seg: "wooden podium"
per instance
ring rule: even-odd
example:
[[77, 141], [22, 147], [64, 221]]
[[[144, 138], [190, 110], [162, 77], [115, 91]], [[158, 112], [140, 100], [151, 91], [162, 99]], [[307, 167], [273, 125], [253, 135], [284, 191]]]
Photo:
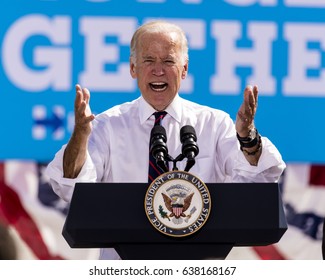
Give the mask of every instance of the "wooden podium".
[[184, 237], [170, 237], [159, 232], [152, 226], [145, 213], [144, 206], [144, 198], [149, 184], [135, 183], [76, 183], [69, 211], [63, 229], [63, 235], [71, 248], [103, 248], [114, 247], [122, 259], [138, 260], [154, 259], [158, 260], [169, 259], [179, 260], [200, 259], [225, 259], [234, 246], [256, 246], [273, 244], [279, 241], [287, 229], [280, 192], [277, 183], [207, 183], [211, 198], [211, 212], [207, 222], [197, 233]]

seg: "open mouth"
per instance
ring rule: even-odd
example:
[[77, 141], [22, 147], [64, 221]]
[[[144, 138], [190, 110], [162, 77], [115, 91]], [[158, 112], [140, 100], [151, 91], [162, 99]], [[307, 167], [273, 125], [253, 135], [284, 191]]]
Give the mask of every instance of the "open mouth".
[[149, 83], [150, 87], [153, 91], [159, 92], [163, 91], [167, 89], [168, 84], [163, 82], [155, 82], [153, 83]]

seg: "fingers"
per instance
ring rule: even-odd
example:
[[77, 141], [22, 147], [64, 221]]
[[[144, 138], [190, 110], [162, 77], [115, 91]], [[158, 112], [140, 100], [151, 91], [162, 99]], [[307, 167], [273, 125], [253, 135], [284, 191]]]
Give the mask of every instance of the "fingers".
[[258, 96], [258, 88], [256, 85], [253, 87], [249, 85], [245, 88], [244, 95], [244, 114], [251, 119], [254, 119], [255, 113], [256, 113]]
[[245, 106], [248, 106], [247, 109], [252, 108], [257, 106], [258, 94], [258, 87], [256, 85], [253, 87], [249, 85], [245, 88], [244, 95]]
[[76, 85], [76, 89], [75, 108], [75, 120], [76, 124], [86, 124], [90, 122], [94, 119], [94, 115], [91, 112], [89, 104], [90, 98], [90, 94], [89, 90], [85, 88], [80, 88], [82, 87], [78, 84]]
[[251, 128], [254, 127], [254, 120], [257, 107], [258, 93], [258, 88], [256, 85], [253, 87], [249, 85], [245, 88], [244, 92], [244, 96], [242, 105], [241, 105], [237, 114], [236, 126], [237, 132], [241, 134], [246, 135], [249, 129], [253, 129]]
[[90, 97], [90, 93], [88, 89], [87, 88], [83, 88], [82, 90], [83, 96], [83, 98], [87, 105], [88, 103], [89, 105]]
[[255, 101], [256, 106], [257, 106], [258, 100], [258, 88], [256, 84], [253, 88], [253, 93]]
[[75, 111], [79, 108], [83, 98], [82, 95], [82, 90], [80, 86], [81, 85], [76, 85], [76, 96], [74, 105], [75, 109]]
[[83, 102], [83, 101], [87, 104], [89, 104], [90, 98], [90, 93], [88, 89], [87, 88], [83, 88], [83, 90], [79, 84], [77, 84], [76, 87], [76, 95], [75, 104], [75, 108], [78, 108]]

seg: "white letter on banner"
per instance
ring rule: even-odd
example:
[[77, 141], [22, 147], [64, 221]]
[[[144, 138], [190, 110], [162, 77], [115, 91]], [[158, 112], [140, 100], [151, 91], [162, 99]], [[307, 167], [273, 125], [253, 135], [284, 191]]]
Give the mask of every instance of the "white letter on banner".
[[[325, 24], [314, 24], [290, 23], [284, 24], [284, 37], [289, 42], [289, 46], [288, 50], [289, 54], [288, 63], [288, 76], [284, 81], [283, 90], [283, 94], [289, 96], [308, 96], [312, 95], [321, 96], [325, 96], [325, 71], [321, 70], [322, 66], [322, 53], [325, 49]], [[313, 49], [308, 49], [308, 42], [319, 43], [321, 50]], [[307, 74], [308, 69], [319, 71], [319, 76], [308, 77]]]
[[216, 74], [211, 77], [211, 92], [217, 93], [237, 95], [242, 91], [240, 78], [235, 75], [236, 67], [251, 67], [253, 70], [253, 75], [248, 79], [247, 84], [255, 84], [259, 85], [264, 95], [274, 95], [276, 86], [274, 78], [271, 76], [272, 64], [272, 42], [276, 38], [277, 30], [275, 23], [264, 23], [262, 22], [248, 23], [248, 36], [253, 42], [253, 47], [250, 49], [245, 48], [240, 49], [236, 47], [236, 41], [242, 38], [241, 23], [236, 21], [213, 21], [211, 34], [216, 40], [216, 47], [217, 51], [215, 59], [216, 70]]
[[[205, 49], [206, 45], [206, 26], [205, 21], [201, 20], [192, 19], [188, 20], [184, 19], [166, 18], [169, 22], [176, 24], [182, 28], [186, 35], [188, 42], [188, 46], [190, 50], [200, 50]], [[184, 94], [188, 94], [194, 92], [194, 78], [192, 74], [188, 74], [185, 80], [181, 83], [180, 93]], [[153, 18], [146, 18], [144, 22], [150, 21], [155, 19]]]
[[47, 68], [44, 70], [31, 69], [25, 64], [23, 51], [25, 42], [33, 36], [45, 36], [54, 44], [59, 45], [66, 44], [70, 44], [70, 18], [59, 16], [52, 18], [42, 15], [28, 15], [16, 21], [9, 29], [4, 39], [3, 46], [2, 57], [4, 70], [14, 85], [25, 90], [34, 91], [40, 91], [45, 90], [52, 85], [54, 90], [66, 90], [70, 89], [71, 83], [71, 49], [66, 47], [64, 50], [61, 46], [52, 46], [35, 47], [33, 64], [37, 66]]
[[325, 1], [323, 0], [285, 0], [284, 2], [286, 6], [291, 7], [310, 7], [308, 8], [315, 7], [325, 7]]
[[278, 0], [225, 0], [223, 1], [227, 2], [232, 5], [237, 6], [249, 6], [254, 5], [258, 3], [262, 6], [276, 6], [278, 4]]
[[[136, 90], [136, 82], [130, 77], [129, 61], [122, 63], [120, 60], [120, 56], [119, 49], [120, 45], [128, 47], [132, 36], [137, 26], [137, 19], [97, 17], [85, 17], [81, 19], [81, 33], [85, 35], [85, 71], [80, 74], [80, 82], [82, 85], [98, 91], [127, 91], [132, 92]], [[105, 64], [111, 64], [116, 65], [116, 72], [105, 72]], [[112, 37], [117, 37], [118, 44], [109, 43], [105, 43], [105, 38], [109, 36]]]
[[[205, 21], [201, 20], [187, 20], [181, 19], [179, 20], [175, 19], [171, 21], [173, 22], [181, 27], [184, 31], [187, 37], [189, 49], [194, 50], [201, 50], [205, 48], [206, 46], [206, 31]], [[188, 74], [186, 79], [182, 82], [180, 90], [181, 93], [193, 93], [194, 89], [194, 79], [193, 75], [189, 74]]]

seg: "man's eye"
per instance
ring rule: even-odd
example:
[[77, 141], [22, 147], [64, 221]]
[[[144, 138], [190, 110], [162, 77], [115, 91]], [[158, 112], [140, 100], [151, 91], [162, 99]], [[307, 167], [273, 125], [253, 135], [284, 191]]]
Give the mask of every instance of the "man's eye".
[[172, 60], [167, 60], [164, 62], [168, 65], [173, 65], [176, 63]]

